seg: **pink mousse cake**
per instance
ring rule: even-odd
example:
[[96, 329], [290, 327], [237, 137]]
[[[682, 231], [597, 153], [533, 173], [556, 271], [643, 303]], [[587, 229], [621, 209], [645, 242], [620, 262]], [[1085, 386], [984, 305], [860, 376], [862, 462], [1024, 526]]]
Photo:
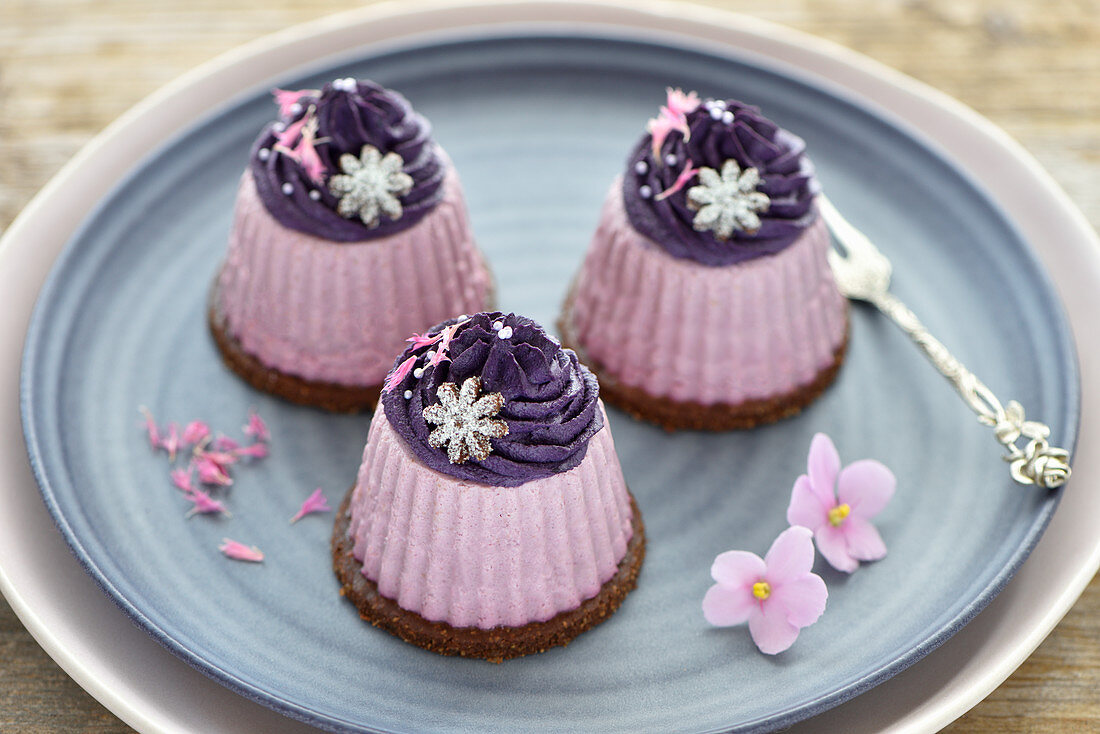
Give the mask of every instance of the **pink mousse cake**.
[[688, 428], [718, 430], [749, 427], [797, 413], [832, 382], [845, 354], [848, 330], [847, 303], [837, 289], [826, 259], [830, 237], [814, 203], [818, 186], [802, 140], [761, 115], [758, 109], [733, 100], [700, 100], [694, 95], [669, 89], [668, 102], [630, 155], [626, 172], [615, 180], [605, 201], [598, 229], [564, 306], [561, 327], [564, 339], [599, 376], [603, 398], [637, 416], [671, 429]]
[[442, 654], [481, 657], [495, 662], [565, 644], [615, 611], [634, 585], [644, 556], [644, 531], [639, 511], [625, 483], [593, 374], [533, 321], [513, 314], [482, 313], [443, 323], [409, 340], [412, 344], [395, 360], [370, 429], [356, 483], [339, 510], [333, 537], [334, 567], [346, 595], [366, 620], [414, 644]]
[[403, 347], [405, 337], [455, 314], [483, 310], [491, 299], [491, 276], [474, 241], [458, 176], [443, 150], [433, 141], [429, 123], [399, 94], [368, 81], [341, 78], [319, 90], [275, 91], [280, 119], [265, 128], [252, 147], [250, 163], [239, 185], [227, 256], [214, 285], [210, 311], [211, 328], [226, 363], [254, 386], [296, 402], [344, 412], [373, 407], [394, 354]]

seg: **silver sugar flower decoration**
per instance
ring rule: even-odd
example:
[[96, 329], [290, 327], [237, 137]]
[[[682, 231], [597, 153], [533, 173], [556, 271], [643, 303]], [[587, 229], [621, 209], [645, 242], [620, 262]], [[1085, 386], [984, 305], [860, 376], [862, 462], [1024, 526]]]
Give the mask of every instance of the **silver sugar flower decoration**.
[[378, 227], [382, 213], [395, 222], [403, 215], [403, 209], [398, 197], [408, 193], [413, 185], [413, 178], [403, 171], [404, 159], [397, 153], [392, 151], [383, 156], [375, 146], [364, 145], [359, 157], [345, 153], [339, 159], [340, 168], [345, 173], [332, 176], [328, 183], [330, 192], [339, 198], [337, 213], [348, 219], [356, 215], [370, 228]]
[[750, 167], [742, 171], [736, 160], [730, 159], [724, 162], [720, 176], [715, 169], [705, 167], [699, 168], [698, 175], [701, 184], [688, 190], [688, 205], [697, 212], [693, 220], [693, 228], [697, 231], [713, 230], [718, 240], [727, 241], [735, 230], [742, 230], [749, 234], [755, 234], [762, 224], [756, 213], [766, 211], [771, 204], [768, 195], [756, 190], [762, 179], [756, 168]]
[[491, 454], [492, 448], [489, 439], [505, 437], [509, 431], [505, 421], [492, 418], [504, 407], [505, 401], [501, 393], [493, 393], [480, 397], [481, 383], [479, 376], [466, 378], [460, 390], [454, 382], [443, 383], [437, 389], [437, 396], [440, 402], [424, 408], [422, 415], [426, 422], [439, 426], [429, 434], [428, 443], [433, 448], [447, 447], [448, 458], [452, 464], [460, 464], [470, 459], [483, 460]]

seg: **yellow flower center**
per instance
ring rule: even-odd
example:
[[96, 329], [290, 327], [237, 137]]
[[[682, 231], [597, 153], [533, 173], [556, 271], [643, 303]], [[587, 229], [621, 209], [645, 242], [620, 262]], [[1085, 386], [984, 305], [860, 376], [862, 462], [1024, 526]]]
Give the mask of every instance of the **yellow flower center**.
[[850, 507], [846, 502], [833, 508], [828, 511], [828, 518], [831, 525], [835, 527], [839, 527], [849, 515], [851, 511]]
[[760, 600], [765, 600], [771, 595], [771, 589], [769, 584], [765, 581], [760, 581], [753, 584], [752, 591], [754, 597]]

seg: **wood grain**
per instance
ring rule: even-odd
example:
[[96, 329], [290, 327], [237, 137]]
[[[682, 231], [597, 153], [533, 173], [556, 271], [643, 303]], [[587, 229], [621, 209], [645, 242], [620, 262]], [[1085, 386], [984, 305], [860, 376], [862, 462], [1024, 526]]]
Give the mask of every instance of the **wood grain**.
[[[1004, 128], [1034, 154], [1076, 202], [1094, 227], [1100, 225], [1100, 3], [1087, 0], [711, 0], [705, 3], [779, 22], [848, 46], [962, 100]], [[0, 9], [0, 227], [5, 227], [32, 196], [80, 147], [126, 109], [177, 75], [239, 44], [290, 25], [363, 4], [349, 0], [265, 0], [261, 3], [244, 0], [3, 0]], [[946, 730], [956, 734], [1011, 731], [1032, 732], [1100, 731], [1100, 579], [1096, 579], [1054, 632], [1006, 683]], [[129, 729], [72, 682], [35, 643], [5, 603], [0, 602], [0, 731], [123, 732]]]

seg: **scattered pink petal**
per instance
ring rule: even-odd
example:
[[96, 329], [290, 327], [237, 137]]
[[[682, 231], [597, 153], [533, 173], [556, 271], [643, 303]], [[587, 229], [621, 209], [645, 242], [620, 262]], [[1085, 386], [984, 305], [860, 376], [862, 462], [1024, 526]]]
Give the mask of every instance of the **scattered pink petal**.
[[231, 539], [224, 538], [219, 548], [222, 553], [229, 558], [236, 560], [258, 563], [264, 561], [264, 555], [257, 547], [253, 546], [250, 547]]
[[302, 128], [300, 140], [293, 150], [298, 162], [311, 180], [317, 184], [322, 183], [324, 174], [327, 169], [315, 149], [317, 124], [316, 117], [309, 115], [309, 122]]
[[230, 452], [238, 450], [240, 448], [240, 444], [233, 439], [225, 436], [218, 436], [212, 443], [212, 447], [215, 451], [224, 452]]
[[788, 523], [810, 529], [819, 551], [829, 564], [838, 570], [849, 573], [857, 569], [860, 561], [879, 560], [887, 554], [885, 544], [870, 520], [883, 510], [894, 494], [897, 480], [886, 466], [875, 460], [856, 461], [842, 469], [839, 455], [831, 439], [823, 433], [817, 433], [812, 440], [807, 463], [807, 473], [796, 478], [787, 512]]
[[430, 346], [440, 340], [443, 334], [442, 331], [434, 336], [430, 336], [427, 334], [415, 334], [411, 337], [407, 338], [406, 341], [412, 344], [412, 348], [416, 350], [426, 346]]
[[151, 413], [148, 409], [143, 406], [138, 409], [143, 415], [145, 419], [145, 427], [151, 448], [155, 451], [161, 447], [161, 439], [159, 430]]
[[296, 144], [307, 121], [307, 116], [303, 116], [298, 120], [286, 126], [284, 130], [277, 134], [276, 141], [273, 147], [278, 149], [298, 161], [298, 155], [293, 149]]
[[186, 493], [194, 491], [192, 480], [194, 470], [193, 465], [189, 465], [186, 469], [175, 469], [171, 471], [171, 478], [174, 485], [178, 488]]
[[246, 457], [256, 459], [267, 457], [269, 452], [267, 444], [258, 442], [248, 446], [235, 449], [232, 453], [237, 457]]
[[654, 197], [654, 201], [660, 201], [674, 194], [680, 190], [698, 173], [698, 169], [693, 167], [693, 161], [688, 159], [684, 168], [678, 176], [674, 183], [667, 189]]
[[391, 371], [387, 377], [384, 385], [383, 390], [389, 392], [396, 388], [414, 368], [417, 359], [415, 356], [411, 356]]
[[450, 359], [447, 353], [449, 346], [462, 322], [459, 322], [448, 326], [443, 329], [440, 334], [441, 338], [439, 345], [436, 349], [429, 362], [433, 367], [444, 361]]
[[663, 143], [671, 131], [678, 127], [675, 120], [665, 116], [663, 112], [665, 108], [662, 108], [662, 114], [655, 118], [650, 119], [647, 124], [647, 131], [651, 134], [652, 140], [652, 151], [654, 160], [658, 161], [662, 160], [660, 152]]
[[198, 420], [194, 420], [187, 424], [183, 431], [181, 438], [183, 444], [193, 446], [201, 444], [210, 434], [209, 426], [205, 423]]
[[249, 413], [249, 420], [247, 424], [243, 429], [244, 434], [251, 437], [258, 441], [265, 442], [270, 440], [270, 433], [265, 423], [255, 411]]
[[180, 440], [177, 423], [171, 422], [168, 426], [168, 432], [161, 440], [161, 446], [168, 453], [170, 462], [174, 462], [180, 446]]
[[696, 109], [701, 102], [695, 92], [685, 94], [679, 89], [666, 88], [666, 105], [661, 107], [658, 117], [650, 120], [647, 125], [647, 129], [652, 137], [652, 147], [654, 159], [658, 161], [662, 160], [660, 153], [661, 147], [669, 134], [673, 131], [680, 131], [686, 141], [690, 135], [690, 129], [687, 123], [686, 115]]
[[295, 523], [300, 519], [305, 516], [312, 513], [327, 512], [331, 511], [326, 499], [323, 494], [321, 489], [317, 488], [302, 504], [298, 512], [291, 518], [290, 523]]
[[193, 508], [185, 515], [189, 518], [196, 514], [223, 514], [228, 517], [232, 515], [221, 502], [212, 498], [209, 494], [197, 489], [185, 494], [186, 498], [193, 503]]
[[751, 638], [764, 654], [776, 654], [789, 648], [798, 636], [800, 629], [814, 624], [824, 611], [828, 594], [824, 581], [812, 572], [814, 554], [811, 531], [802, 526], [792, 526], [776, 538], [764, 559], [746, 551], [730, 551], [717, 556], [710, 572], [717, 583], [706, 592], [702, 605], [704, 615], [708, 622], [717, 626], [730, 626], [748, 622]]
[[233, 483], [221, 464], [211, 459], [209, 454], [204, 454], [195, 458], [195, 465], [198, 471], [199, 480], [204, 484], [223, 486], [228, 486]]
[[683, 117], [696, 110], [702, 101], [694, 91], [686, 94], [679, 88], [674, 89], [670, 88], [666, 88], [666, 95], [667, 99], [666, 104], [669, 111], [672, 115], [679, 117]]
[[271, 91], [279, 108], [279, 114], [284, 117], [293, 114], [293, 106], [300, 103], [300, 101], [303, 97], [310, 96], [316, 97], [320, 95], [320, 91], [313, 89], [306, 89], [294, 91], [277, 88]]

